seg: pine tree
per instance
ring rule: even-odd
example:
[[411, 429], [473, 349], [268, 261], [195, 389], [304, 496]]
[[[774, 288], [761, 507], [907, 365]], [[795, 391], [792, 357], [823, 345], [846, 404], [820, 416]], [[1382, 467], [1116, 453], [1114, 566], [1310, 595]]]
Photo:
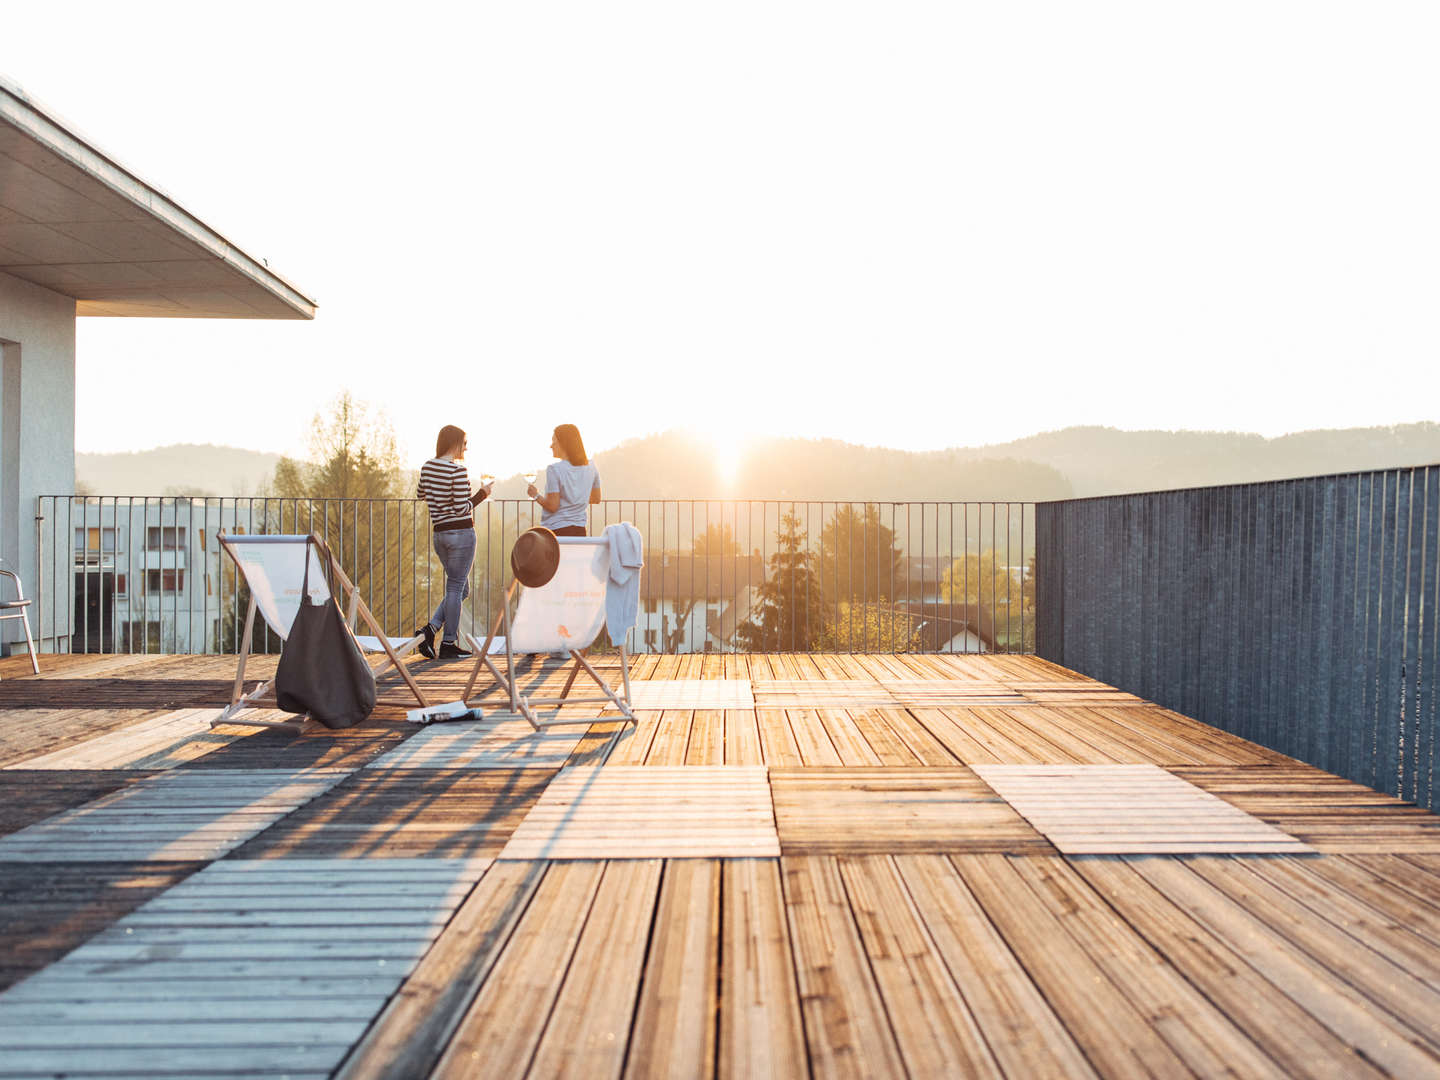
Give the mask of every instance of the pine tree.
[[752, 609], [751, 619], [737, 629], [736, 638], [741, 647], [754, 652], [808, 651], [818, 639], [822, 628], [822, 598], [817, 577], [811, 565], [814, 557], [802, 532], [802, 522], [791, 513], [782, 518], [776, 535], [777, 549], [769, 558], [766, 579], [758, 589], [758, 602]]

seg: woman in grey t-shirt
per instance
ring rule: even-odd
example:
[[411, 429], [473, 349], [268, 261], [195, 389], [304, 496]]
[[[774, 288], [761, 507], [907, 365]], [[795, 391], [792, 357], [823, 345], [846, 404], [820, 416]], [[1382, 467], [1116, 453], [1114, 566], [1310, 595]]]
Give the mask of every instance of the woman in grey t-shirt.
[[526, 493], [542, 506], [541, 524], [559, 536], [587, 536], [588, 505], [601, 502], [600, 478], [596, 466], [588, 458], [578, 428], [571, 424], [561, 424], [554, 429], [551, 448], [558, 460], [546, 468], [544, 495], [531, 483]]

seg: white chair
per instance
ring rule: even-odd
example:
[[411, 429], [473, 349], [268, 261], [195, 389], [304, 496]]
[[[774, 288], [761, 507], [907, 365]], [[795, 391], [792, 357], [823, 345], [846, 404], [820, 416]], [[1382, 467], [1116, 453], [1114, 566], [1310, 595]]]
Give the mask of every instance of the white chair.
[[[558, 724], [594, 723], [597, 718], [540, 718], [535, 710], [574, 704], [601, 703], [614, 705], [629, 723], [636, 723], [631, 701], [628, 661], [623, 638], [620, 642], [621, 691], [613, 690], [584, 656], [605, 625], [605, 606], [609, 568], [609, 544], [605, 538], [558, 538], [560, 557], [554, 576], [543, 586], [529, 589], [513, 578], [506, 592], [502, 610], [488, 638], [482, 643], [473, 634], [465, 633], [477, 659], [461, 698], [469, 698], [482, 668], [487, 668], [510, 698], [510, 710], [522, 714], [535, 730]], [[574, 664], [560, 697], [536, 700], [519, 692], [515, 661], [517, 655], [554, 653], [565, 652]], [[597, 684], [604, 696], [570, 698], [570, 691], [582, 669]], [[503, 672], [491, 658], [499, 653], [502, 627], [505, 661]], [[519, 597], [515, 619], [510, 618], [510, 601], [518, 589]]]
[[325, 580], [327, 567], [341, 589], [348, 625], [353, 635], [358, 620], [374, 632], [370, 635], [355, 635], [356, 642], [368, 653], [384, 653], [385, 659], [373, 669], [377, 676], [394, 665], [422, 709], [430, 704], [401, 660], [420, 644], [422, 637], [398, 638], [386, 636], [354, 586], [317, 535], [227, 535], [222, 532], [216, 537], [242, 574], [250, 592], [231, 703], [210, 726], [226, 723], [265, 727], [295, 727], [300, 720], [268, 721], [235, 718], [246, 708], [276, 707], [273, 680], [263, 683], [248, 695], [243, 693], [244, 675], [257, 608], [269, 626], [284, 642], [299, 609], [309, 559], [308, 592], [312, 600], [322, 602], [332, 594]]
[[0, 568], [0, 576], [9, 577], [14, 585], [16, 595], [14, 600], [0, 600], [0, 621], [17, 619], [22, 622], [33, 671], [37, 676], [40, 672], [37, 651], [28, 621], [28, 607], [32, 601], [24, 597], [22, 584], [18, 576], [11, 570]]

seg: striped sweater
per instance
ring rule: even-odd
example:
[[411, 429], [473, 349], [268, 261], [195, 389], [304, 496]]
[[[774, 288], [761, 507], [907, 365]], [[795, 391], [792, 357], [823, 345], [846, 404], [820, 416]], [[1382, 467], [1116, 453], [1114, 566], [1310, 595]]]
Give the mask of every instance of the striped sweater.
[[441, 531], [472, 526], [473, 522], [473, 509], [482, 499], [472, 499], [467, 470], [462, 464], [442, 458], [431, 458], [422, 467], [416, 495], [426, 501], [433, 529]]

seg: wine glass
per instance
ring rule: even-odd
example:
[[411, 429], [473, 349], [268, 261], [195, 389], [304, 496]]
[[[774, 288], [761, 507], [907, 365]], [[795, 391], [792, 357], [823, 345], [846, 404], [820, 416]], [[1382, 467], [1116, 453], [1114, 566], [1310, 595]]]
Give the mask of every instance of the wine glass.
[[495, 476], [487, 472], [481, 474], [481, 485], [484, 487], [490, 487], [495, 481]]
[[527, 484], [532, 485], [535, 483], [538, 475], [538, 471], [532, 470], [523, 474]]

